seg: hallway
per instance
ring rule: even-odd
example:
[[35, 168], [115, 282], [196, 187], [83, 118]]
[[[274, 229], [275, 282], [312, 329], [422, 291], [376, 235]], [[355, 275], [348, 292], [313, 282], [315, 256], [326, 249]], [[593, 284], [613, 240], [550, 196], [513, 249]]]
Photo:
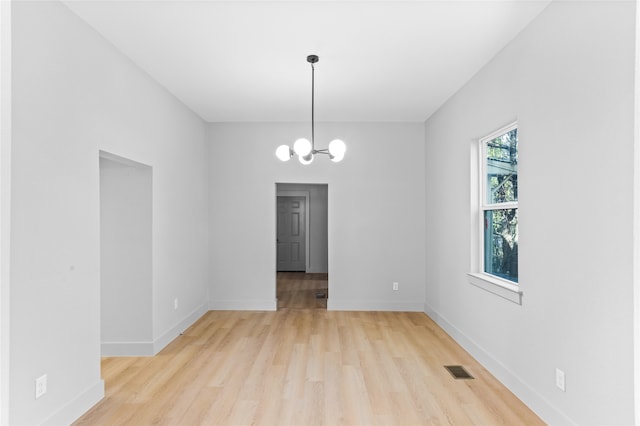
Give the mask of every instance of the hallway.
[[277, 272], [277, 289], [278, 309], [321, 309], [326, 310], [327, 306], [328, 286], [328, 274], [318, 273], [290, 272]]

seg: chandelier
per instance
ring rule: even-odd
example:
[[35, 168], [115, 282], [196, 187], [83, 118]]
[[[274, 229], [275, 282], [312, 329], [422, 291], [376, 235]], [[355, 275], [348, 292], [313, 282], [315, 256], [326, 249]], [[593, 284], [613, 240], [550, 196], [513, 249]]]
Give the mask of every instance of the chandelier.
[[319, 61], [318, 55], [308, 55], [307, 60], [311, 65], [312, 72], [311, 121], [311, 141], [305, 138], [300, 138], [295, 141], [292, 147], [285, 145], [280, 145], [276, 150], [276, 156], [282, 161], [288, 161], [294, 154], [298, 155], [300, 162], [305, 165], [310, 164], [313, 160], [315, 154], [323, 154], [328, 155], [331, 160], [335, 162], [341, 161], [344, 157], [346, 149], [345, 143], [341, 140], [337, 139], [331, 141], [326, 149], [315, 149], [314, 136], [314, 73], [315, 71], [314, 64]]

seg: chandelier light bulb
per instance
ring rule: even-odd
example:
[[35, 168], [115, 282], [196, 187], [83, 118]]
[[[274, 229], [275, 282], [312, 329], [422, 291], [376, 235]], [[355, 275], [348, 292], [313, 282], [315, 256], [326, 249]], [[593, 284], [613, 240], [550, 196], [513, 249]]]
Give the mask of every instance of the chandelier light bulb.
[[306, 156], [311, 153], [312, 149], [312, 145], [310, 141], [304, 138], [300, 138], [295, 141], [293, 148], [294, 152], [301, 157]]
[[291, 149], [286, 145], [280, 145], [276, 150], [276, 154], [277, 158], [284, 162], [284, 161], [288, 161], [291, 158], [292, 154]]
[[333, 155], [331, 154], [329, 155], [331, 160], [331, 161], [336, 162], [340, 162], [344, 157], [344, 153], [340, 153], [340, 154]]
[[312, 153], [310, 151], [310, 153], [304, 156], [300, 155], [299, 158], [300, 163], [304, 164], [302, 165], [307, 165], [311, 163], [312, 162], [314, 157]]
[[344, 157], [344, 154], [346, 150], [346, 146], [344, 142], [343, 141], [339, 139], [335, 139], [329, 143], [328, 148], [330, 155], [337, 157], [339, 156]]

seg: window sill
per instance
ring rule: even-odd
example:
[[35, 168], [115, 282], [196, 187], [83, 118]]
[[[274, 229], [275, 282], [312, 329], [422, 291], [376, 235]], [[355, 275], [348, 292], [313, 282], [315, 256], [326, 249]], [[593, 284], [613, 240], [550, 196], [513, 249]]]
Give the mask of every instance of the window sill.
[[522, 305], [522, 292], [517, 285], [511, 283], [505, 280], [485, 274], [479, 273], [468, 273], [470, 284], [480, 288], [503, 298], [519, 305]]

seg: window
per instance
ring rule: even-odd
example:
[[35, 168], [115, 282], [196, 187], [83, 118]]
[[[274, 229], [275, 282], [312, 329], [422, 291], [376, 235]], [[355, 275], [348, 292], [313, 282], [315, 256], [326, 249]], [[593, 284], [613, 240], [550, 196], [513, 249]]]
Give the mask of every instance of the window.
[[507, 281], [516, 285], [518, 281], [518, 135], [517, 122], [480, 140], [480, 169], [479, 189], [480, 201], [479, 205], [480, 237], [480, 264], [484, 273]]

